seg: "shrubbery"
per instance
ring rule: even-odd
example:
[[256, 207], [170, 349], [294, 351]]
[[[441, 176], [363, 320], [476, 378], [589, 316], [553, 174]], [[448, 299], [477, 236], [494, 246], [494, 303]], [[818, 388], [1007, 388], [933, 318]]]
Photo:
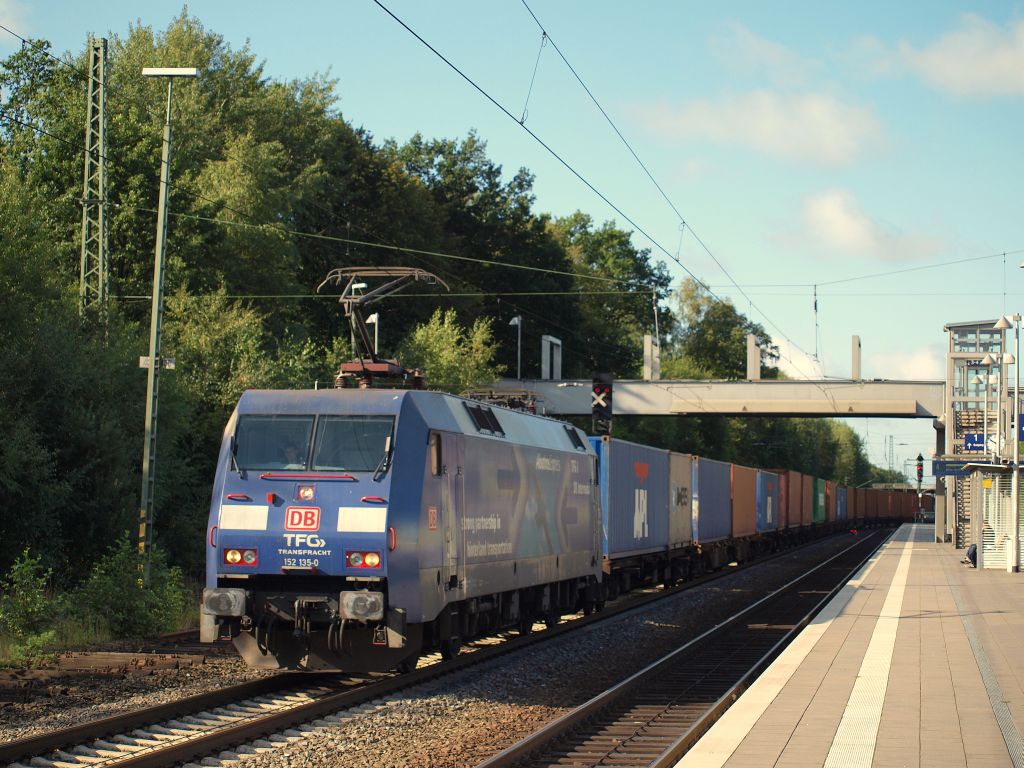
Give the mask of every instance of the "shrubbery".
[[9, 662], [30, 662], [64, 647], [87, 644], [113, 638], [137, 638], [182, 628], [195, 598], [185, 583], [180, 568], [168, 566], [164, 551], [154, 548], [149, 587], [143, 588], [138, 583], [137, 549], [127, 533], [115, 544], [82, 584], [67, 593], [53, 594], [49, 587], [51, 571], [42, 567], [41, 558], [24, 550], [0, 584], [0, 659]]
[[75, 592], [75, 610], [105, 618], [109, 632], [115, 637], [144, 637], [177, 628], [176, 624], [181, 620], [191, 598], [185, 587], [181, 569], [167, 566], [165, 553], [157, 547], [153, 549], [149, 588], [139, 587], [138, 555], [135, 544], [126, 533], [118, 542], [108, 556], [94, 567], [89, 577]]

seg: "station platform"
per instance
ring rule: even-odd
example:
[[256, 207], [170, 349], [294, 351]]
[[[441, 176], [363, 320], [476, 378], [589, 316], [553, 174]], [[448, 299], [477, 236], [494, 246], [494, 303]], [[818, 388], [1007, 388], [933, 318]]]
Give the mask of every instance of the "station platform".
[[933, 525], [903, 525], [876, 554], [676, 766], [688, 768], [745, 768], [775, 766], [790, 768], [905, 767], [1024, 768], [1024, 574], [970, 568], [960, 563], [965, 551], [934, 543]]

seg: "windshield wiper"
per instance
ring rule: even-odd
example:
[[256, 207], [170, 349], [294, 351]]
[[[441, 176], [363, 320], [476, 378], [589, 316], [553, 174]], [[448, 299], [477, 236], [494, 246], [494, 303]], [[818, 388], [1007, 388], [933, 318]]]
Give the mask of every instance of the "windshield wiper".
[[386, 438], [385, 452], [374, 471], [372, 481], [379, 481], [387, 472], [390, 466], [391, 455], [392, 453], [390, 436]]
[[237, 445], [233, 436], [231, 440], [229, 452], [230, 460], [230, 468], [238, 474], [242, 478], [244, 478], [244, 473], [238, 464], [236, 455]]

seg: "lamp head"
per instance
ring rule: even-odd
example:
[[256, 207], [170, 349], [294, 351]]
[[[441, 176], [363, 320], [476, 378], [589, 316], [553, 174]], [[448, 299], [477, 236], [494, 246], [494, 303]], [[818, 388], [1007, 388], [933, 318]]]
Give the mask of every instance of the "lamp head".
[[1001, 316], [997, 322], [993, 326], [994, 329], [1003, 330], [1011, 329], [1012, 325], [1011, 319], [1007, 316]]
[[198, 77], [198, 68], [172, 67], [147, 67], [142, 69], [142, 75], [146, 77], [186, 77], [193, 78]]

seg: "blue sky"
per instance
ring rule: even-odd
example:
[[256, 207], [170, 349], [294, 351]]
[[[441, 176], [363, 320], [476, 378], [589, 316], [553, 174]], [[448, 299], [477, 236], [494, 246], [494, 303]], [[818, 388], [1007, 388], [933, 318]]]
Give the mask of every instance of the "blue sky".
[[[1019, 208], [1024, 166], [1020, 141], [1024, 119], [1024, 9], [1019, 2], [704, 3], [579, 1], [503, 0], [490, 2], [381, 0], [387, 7], [518, 118], [526, 111], [526, 124], [651, 237], [634, 236], [680, 280], [686, 275], [673, 256], [771, 332], [784, 352], [783, 368], [796, 375], [850, 376], [850, 335], [862, 337], [864, 378], [942, 378], [946, 323], [989, 318], [1022, 310], [1024, 244]], [[292, 79], [328, 72], [338, 80], [339, 109], [348, 120], [369, 130], [375, 138], [462, 137], [475, 128], [506, 173], [525, 165], [535, 174], [536, 210], [563, 216], [577, 210], [634, 229], [527, 135], [371, 0], [285, 4], [202, 0], [188, 4], [189, 11], [236, 49], [248, 43], [273, 78]], [[125, 36], [132, 22], [163, 29], [183, 8], [177, 3], [0, 0], [0, 23], [26, 36], [49, 39], [57, 52], [81, 52], [88, 34]], [[907, 458], [932, 451], [935, 434], [927, 422], [855, 420], [874, 462], [887, 467], [890, 434], [898, 469]], [[665, 191], [671, 207], [625, 148], [549, 43], [541, 50], [541, 32], [530, 9]], [[0, 56], [12, 52], [19, 42], [0, 29]], [[725, 274], [694, 237], [694, 232], [732, 276]], [[540, 49], [539, 65], [528, 105], [525, 101]], [[850, 279], [908, 269], [912, 271], [869, 279]], [[675, 207], [688, 224], [681, 238]]]

